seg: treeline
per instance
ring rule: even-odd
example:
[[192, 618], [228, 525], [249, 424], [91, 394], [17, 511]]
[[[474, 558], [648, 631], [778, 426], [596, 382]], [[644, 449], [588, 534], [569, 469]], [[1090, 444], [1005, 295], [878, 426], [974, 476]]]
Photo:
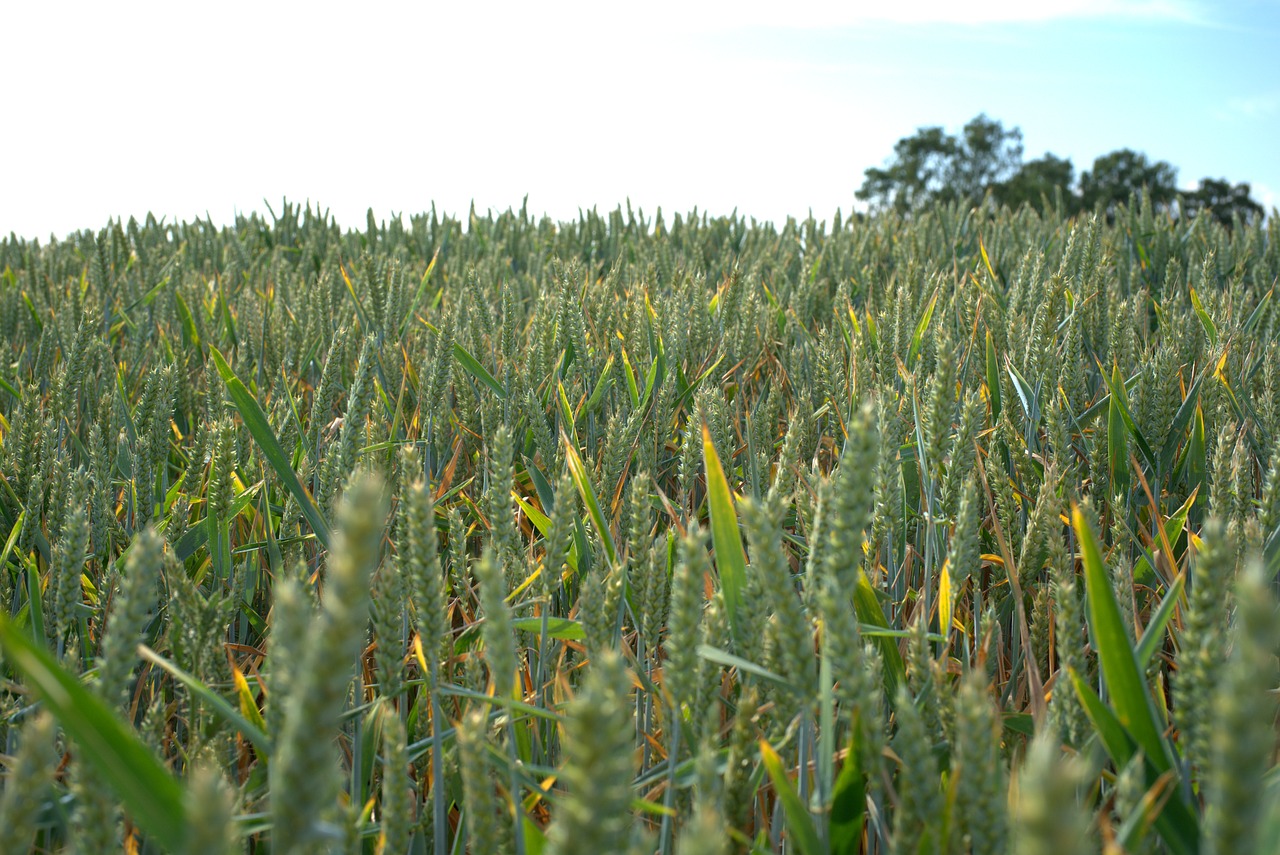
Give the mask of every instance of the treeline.
[[1229, 228], [1237, 219], [1249, 225], [1265, 215], [1263, 207], [1252, 198], [1250, 184], [1205, 177], [1193, 192], [1177, 190], [1177, 169], [1166, 161], [1153, 161], [1143, 153], [1125, 147], [1096, 158], [1091, 169], [1077, 175], [1071, 160], [1048, 153], [1032, 161], [1023, 161], [1022, 131], [1017, 127], [1006, 129], [1001, 122], [980, 113], [955, 136], [937, 126], [920, 128], [914, 136], [900, 138], [886, 167], [867, 169], [856, 198], [870, 202], [874, 210], [892, 210], [905, 215], [937, 202], [966, 201], [1016, 209], [1026, 205], [1041, 211], [1051, 207], [1067, 215], [1096, 210], [1113, 219], [1116, 207], [1127, 202], [1133, 194], [1147, 193], [1156, 209], [1191, 218], [1204, 210]]

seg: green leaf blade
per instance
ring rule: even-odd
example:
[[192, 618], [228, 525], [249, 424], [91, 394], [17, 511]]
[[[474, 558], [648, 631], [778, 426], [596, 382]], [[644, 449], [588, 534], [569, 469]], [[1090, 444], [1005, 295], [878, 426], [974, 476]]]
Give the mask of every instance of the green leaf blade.
[[733, 499], [724, 471], [706, 425], [702, 427], [704, 458], [714, 551], [726, 608], [726, 612], [731, 628], [737, 630], [737, 615], [746, 581], [746, 558]]
[[610, 564], [616, 567], [618, 559], [618, 552], [606, 517], [592, 487], [585, 465], [576, 449], [566, 436], [564, 442], [567, 463], [573, 481], [585, 505], [600, 538]]
[[1072, 511], [1072, 520], [1081, 548], [1090, 624], [1105, 680], [1120, 722], [1161, 772], [1170, 768], [1171, 763], [1152, 708], [1150, 699], [1094, 534], [1080, 509], [1077, 505]]
[[454, 342], [453, 347], [454, 356], [467, 372], [496, 394], [499, 399], [506, 399], [506, 391], [487, 369], [459, 343]]
[[867, 782], [862, 768], [860, 747], [855, 742], [851, 742], [842, 768], [834, 786], [829, 827], [830, 848], [833, 855], [856, 855], [860, 850], [865, 821]]
[[760, 743], [761, 759], [781, 803], [786, 820], [786, 826], [796, 850], [803, 855], [821, 855], [823, 850], [812, 816], [806, 808], [785, 771], [778, 753], [763, 739]]
[[227, 388], [228, 393], [244, 420], [247, 428], [264, 456], [286, 488], [295, 498], [321, 544], [327, 549], [330, 544], [331, 535], [329, 527], [309, 493], [300, 482], [258, 402], [236, 375], [219, 351], [211, 345], [210, 352]]
[[97, 697], [55, 662], [52, 656], [21, 634], [7, 618], [0, 617], [0, 643], [8, 662], [24, 675], [27, 683], [80, 748], [81, 754], [121, 800], [125, 809], [138, 825], [166, 849], [179, 852], [186, 842], [186, 812], [182, 787], [139, 737], [129, 728]]

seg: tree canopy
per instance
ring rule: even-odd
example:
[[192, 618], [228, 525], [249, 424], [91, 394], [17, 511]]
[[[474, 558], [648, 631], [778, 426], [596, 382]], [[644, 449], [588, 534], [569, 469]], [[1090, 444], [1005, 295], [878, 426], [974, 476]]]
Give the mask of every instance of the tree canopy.
[[914, 136], [900, 139], [894, 149], [895, 157], [885, 169], [866, 169], [864, 184], [855, 196], [879, 208], [887, 208], [906, 213], [932, 203], [967, 199], [974, 203], [980, 202], [988, 186], [1007, 179], [1018, 169], [1023, 153], [1021, 129], [1006, 130], [1000, 122], [980, 114], [965, 125], [959, 138], [948, 134], [939, 126], [921, 128]]
[[1128, 202], [1130, 196], [1146, 189], [1153, 204], [1163, 209], [1175, 200], [1177, 193], [1176, 183], [1177, 169], [1163, 161], [1150, 161], [1145, 154], [1125, 148], [1104, 155], [1096, 159], [1092, 170], [1083, 172], [1080, 177], [1080, 195], [1083, 208], [1089, 210], [1101, 207], [1110, 216], [1117, 206]]
[[1051, 153], [1047, 153], [1042, 157], [1023, 164], [1009, 180], [992, 185], [991, 189], [996, 203], [1016, 209], [1024, 204], [1040, 209], [1045, 199], [1052, 200], [1065, 194], [1070, 194], [1074, 181], [1074, 168], [1070, 160], [1057, 157]]
[[1206, 210], [1221, 223], [1230, 226], [1237, 217], [1246, 224], [1265, 215], [1263, 207], [1250, 197], [1251, 189], [1249, 183], [1240, 183], [1233, 185], [1225, 179], [1203, 178], [1197, 191], [1185, 196], [1183, 201], [1190, 216]]
[[1246, 224], [1265, 215], [1263, 207], [1251, 198], [1249, 183], [1233, 184], [1225, 179], [1202, 178], [1198, 190], [1179, 192], [1176, 167], [1129, 148], [1116, 149], [1095, 159], [1090, 169], [1082, 171], [1077, 179], [1073, 162], [1050, 153], [1024, 163], [1021, 128], [1005, 128], [1001, 121], [979, 114], [954, 135], [939, 126], [924, 127], [895, 143], [894, 154], [884, 166], [867, 169], [855, 197], [871, 203], [872, 209], [908, 215], [932, 203], [962, 201], [975, 205], [989, 204], [1016, 208], [1026, 205], [1041, 211], [1048, 205], [1068, 213], [1096, 211], [1111, 219], [1117, 207], [1145, 191], [1154, 207], [1178, 216], [1196, 216], [1203, 212], [1229, 227], [1237, 218]]

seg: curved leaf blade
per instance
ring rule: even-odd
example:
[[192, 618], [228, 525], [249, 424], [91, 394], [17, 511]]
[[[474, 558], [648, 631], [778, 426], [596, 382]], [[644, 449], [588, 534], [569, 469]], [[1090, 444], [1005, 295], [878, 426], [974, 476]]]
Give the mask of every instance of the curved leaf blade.
[[715, 556], [730, 627], [737, 631], [737, 614], [746, 580], [746, 558], [733, 499], [724, 471], [706, 425], [702, 429], [708, 499]]
[[861, 623], [884, 631], [863, 629], [863, 635], [877, 639], [883, 662], [883, 677], [886, 702], [891, 706], [896, 695], [898, 686], [906, 682], [906, 668], [896, 638], [908, 636], [908, 631], [892, 631], [875, 590], [865, 572], [860, 570], [853, 598], [856, 615]]
[[618, 554], [607, 520], [592, 487], [585, 465], [576, 449], [566, 435], [563, 439], [566, 455], [566, 461], [569, 468], [571, 477], [586, 507], [599, 536], [611, 566], [616, 566]]
[[459, 343], [453, 342], [453, 352], [456, 359], [469, 373], [492, 391], [501, 399], [506, 399], [506, 392], [502, 386], [484, 366]]
[[829, 825], [830, 848], [833, 855], [856, 855], [860, 851], [865, 822], [867, 785], [859, 747], [852, 737], [845, 757], [844, 764], [836, 781], [833, 795]]
[[[1131, 735], [1114, 713], [1073, 668], [1068, 673], [1071, 683], [1105, 750], [1117, 769], [1122, 769], [1131, 762], [1138, 750]], [[1163, 804], [1155, 818], [1154, 824], [1160, 836], [1177, 855], [1195, 855], [1199, 850], [1200, 833], [1196, 816], [1182, 801], [1173, 796]], [[1158, 778], [1170, 770], [1158, 771], [1152, 757], [1144, 754], [1141, 758], [1145, 779], [1148, 786], [1153, 786]]]
[[256, 400], [216, 348], [210, 346], [210, 352], [227, 388], [228, 393], [244, 420], [247, 428], [266, 459], [289, 492], [294, 496], [321, 544], [327, 549], [330, 544], [330, 529], [311, 496], [298, 479], [287, 456], [271, 428], [265, 414]]
[[1090, 625], [1103, 673], [1118, 719], [1161, 773], [1171, 765], [1132, 644], [1130, 640], [1093, 531], [1078, 506], [1072, 506], [1072, 520], [1081, 548]]
[[18, 632], [10, 620], [0, 615], [0, 644], [8, 661], [25, 677], [26, 683], [42, 701], [80, 748], [82, 755], [115, 793], [133, 820], [166, 849], [178, 852], [184, 847], [186, 832], [186, 812], [182, 787], [133, 730], [129, 728], [95, 695], [55, 662], [52, 656]]
[[[268, 758], [271, 752], [271, 742], [266, 733], [265, 722], [255, 708], [248, 716], [243, 706], [239, 712], [225, 699], [194, 676], [145, 645], [139, 645], [137, 652], [141, 658], [152, 663], [170, 675], [194, 694], [218, 716], [238, 730], [259, 752], [261, 757]], [[235, 676], [238, 693], [248, 692], [248, 686], [240, 672], [236, 669]]]
[[761, 759], [781, 803], [786, 820], [786, 826], [796, 850], [803, 855], [821, 855], [823, 850], [812, 816], [806, 808], [783, 768], [780, 755], [763, 739], [760, 743]]

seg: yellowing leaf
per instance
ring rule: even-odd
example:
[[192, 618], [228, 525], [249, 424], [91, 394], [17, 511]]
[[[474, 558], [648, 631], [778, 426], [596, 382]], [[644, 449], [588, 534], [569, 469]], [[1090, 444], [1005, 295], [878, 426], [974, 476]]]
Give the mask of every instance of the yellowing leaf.
[[940, 619], [939, 628], [943, 636], [948, 636], [952, 623], [952, 612], [953, 608], [952, 595], [952, 588], [949, 570], [949, 560], [944, 562], [940, 575], [939, 582], [940, 589], [939, 612]]

